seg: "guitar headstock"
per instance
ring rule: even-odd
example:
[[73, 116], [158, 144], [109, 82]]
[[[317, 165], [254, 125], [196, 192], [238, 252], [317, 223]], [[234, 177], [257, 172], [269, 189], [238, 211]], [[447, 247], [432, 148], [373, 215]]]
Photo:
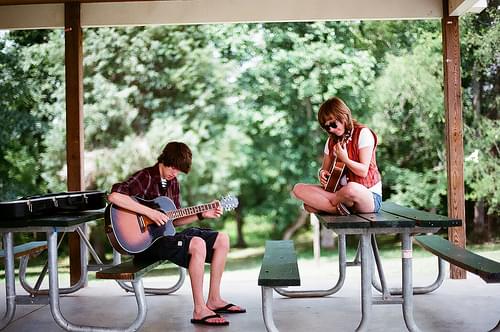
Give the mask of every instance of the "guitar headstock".
[[226, 195], [228, 196], [224, 196], [220, 199], [220, 203], [223, 209], [227, 211], [235, 209], [239, 204], [238, 198], [231, 195]]

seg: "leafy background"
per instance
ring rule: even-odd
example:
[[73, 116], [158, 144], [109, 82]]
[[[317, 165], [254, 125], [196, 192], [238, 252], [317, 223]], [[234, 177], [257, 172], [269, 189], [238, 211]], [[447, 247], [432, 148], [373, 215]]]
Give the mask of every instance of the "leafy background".
[[[167, 141], [182, 140], [192, 147], [194, 155], [192, 172], [187, 176], [181, 175], [183, 204], [189, 205], [209, 201], [229, 191], [239, 196], [241, 204], [238, 210], [213, 227], [220, 228], [236, 219], [239, 231], [232, 240], [244, 247], [246, 238], [279, 238], [304, 229], [305, 216], [299, 204], [289, 193], [296, 182], [314, 182], [321, 160], [325, 138], [316, 121], [317, 108], [327, 98], [336, 95], [344, 99], [357, 119], [373, 128], [379, 136], [378, 161], [383, 176], [384, 198], [410, 206], [446, 214], [446, 171], [445, 162], [441, 29], [439, 21], [397, 21], [335, 22], [244, 24], [84, 29], [85, 182], [87, 189], [105, 190], [138, 169], [152, 164]], [[0, 199], [7, 200], [26, 195], [66, 190], [64, 51], [64, 35], [62, 30], [5, 31], [0, 37], [0, 189]], [[498, 114], [499, 106], [499, 26], [498, 1], [489, 1], [489, 8], [480, 14], [461, 17], [461, 26], [467, 228], [471, 241], [494, 241], [500, 211]]]

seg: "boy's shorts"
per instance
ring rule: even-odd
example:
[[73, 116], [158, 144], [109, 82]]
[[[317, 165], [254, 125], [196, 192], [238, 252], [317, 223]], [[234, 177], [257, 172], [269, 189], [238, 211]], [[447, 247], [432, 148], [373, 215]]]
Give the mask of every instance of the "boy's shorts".
[[218, 232], [210, 229], [198, 228], [188, 228], [172, 236], [163, 237], [154, 242], [152, 246], [143, 252], [135, 255], [134, 259], [145, 260], [151, 260], [166, 259], [177, 265], [187, 268], [190, 260], [189, 247], [191, 239], [195, 236], [202, 238], [206, 244], [206, 257], [205, 262], [210, 263], [213, 255], [213, 247], [218, 234]]

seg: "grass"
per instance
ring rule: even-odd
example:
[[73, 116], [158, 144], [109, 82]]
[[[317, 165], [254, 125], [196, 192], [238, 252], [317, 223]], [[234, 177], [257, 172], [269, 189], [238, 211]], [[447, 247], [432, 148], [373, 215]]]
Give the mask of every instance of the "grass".
[[[264, 251], [264, 242], [262, 244], [243, 249], [233, 248], [229, 254], [226, 269], [229, 271], [258, 268], [260, 265]], [[387, 259], [398, 259], [401, 257], [400, 244], [396, 236], [378, 236], [377, 241], [381, 257]], [[297, 237], [294, 241], [299, 260], [313, 260], [312, 237], [311, 232], [304, 232]], [[495, 244], [475, 245], [468, 247], [470, 250], [494, 260], [500, 261], [500, 242]], [[42, 267], [47, 254], [43, 254], [31, 263], [27, 271], [28, 280], [33, 283]], [[148, 274], [152, 276], [173, 275], [178, 274], [178, 268], [173, 264], [167, 263], [154, 270]], [[347, 236], [347, 259], [351, 260], [355, 257], [357, 248], [357, 237], [351, 236]], [[69, 257], [63, 257], [59, 259], [59, 266], [60, 278], [63, 280], [69, 278]], [[321, 257], [328, 257], [336, 260], [338, 256], [338, 250], [335, 248], [331, 249], [325, 248], [321, 248]], [[429, 257], [433, 255], [415, 244], [413, 257], [417, 259], [420, 257]], [[4, 268], [0, 272], [0, 280], [4, 280]], [[89, 273], [89, 280], [95, 279], [94, 273]], [[111, 253], [106, 258], [109, 262], [111, 259]], [[210, 268], [207, 264], [207, 270]]]

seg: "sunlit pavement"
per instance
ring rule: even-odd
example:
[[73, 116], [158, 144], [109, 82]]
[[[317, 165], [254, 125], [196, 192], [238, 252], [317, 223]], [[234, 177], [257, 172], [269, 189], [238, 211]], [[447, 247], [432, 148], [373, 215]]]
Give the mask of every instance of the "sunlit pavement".
[[[448, 274], [441, 288], [431, 294], [414, 296], [414, 313], [415, 321], [422, 331], [489, 331], [500, 319], [500, 284], [487, 284], [475, 275], [469, 274], [467, 280], [450, 280]], [[174, 294], [161, 296], [155, 295], [147, 296], [148, 312], [146, 321], [140, 331], [265, 331], [261, 310], [261, 294], [257, 282], [259, 268], [229, 271], [224, 274], [222, 294], [227, 300], [247, 308], [247, 314], [225, 315], [231, 323], [226, 327], [203, 327], [190, 324], [192, 303], [188, 277], [181, 289]], [[280, 331], [354, 331], [361, 317], [360, 294], [360, 267], [348, 267], [344, 287], [336, 294], [325, 298], [303, 299], [286, 299], [275, 293], [274, 308], [275, 322]], [[126, 327], [136, 316], [135, 296], [125, 292], [113, 281], [91, 280], [86, 288], [60, 300], [64, 317], [73, 323], [105, 326]], [[53, 320], [48, 305], [28, 306], [17, 306], [15, 320], [4, 330], [9, 332], [34, 331], [62, 331]], [[328, 289], [337, 282], [338, 264], [336, 260], [322, 258], [319, 265], [311, 260], [298, 261], [303, 289]], [[375, 305], [369, 331], [406, 331], [400, 305]], [[436, 259], [428, 256], [414, 259], [414, 284], [424, 286], [433, 282], [437, 267]], [[397, 286], [400, 281], [399, 271], [401, 263], [399, 259], [384, 259], [386, 276], [391, 286]], [[176, 280], [176, 276], [145, 278], [145, 284], [156, 287], [171, 286]], [[2, 317], [5, 309], [5, 284], [2, 280], [0, 287]], [[16, 283], [17, 294], [24, 294], [24, 290]]]

